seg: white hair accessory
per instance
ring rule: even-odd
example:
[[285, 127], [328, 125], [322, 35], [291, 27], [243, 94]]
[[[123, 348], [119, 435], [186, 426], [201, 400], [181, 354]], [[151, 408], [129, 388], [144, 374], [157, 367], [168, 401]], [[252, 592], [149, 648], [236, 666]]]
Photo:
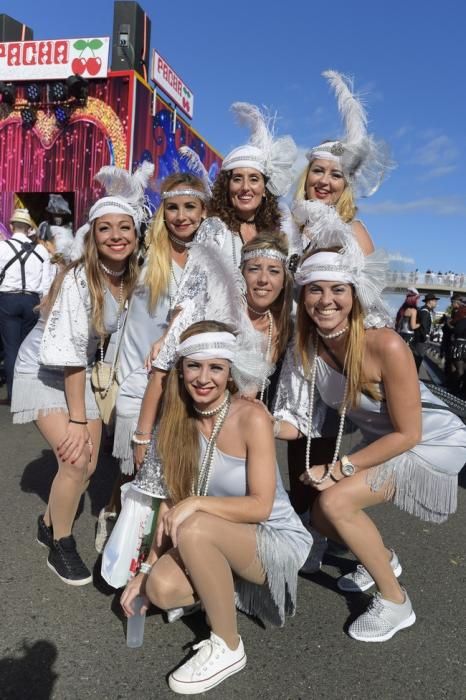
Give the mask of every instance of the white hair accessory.
[[195, 175], [200, 178], [203, 183], [206, 193], [206, 198], [210, 198], [212, 191], [212, 182], [206, 169], [199, 156], [194, 150], [187, 146], [183, 146], [178, 149], [178, 152], [186, 162], [191, 172]]
[[71, 229], [68, 227], [52, 225], [51, 224], [50, 229], [52, 235], [56, 253], [62, 256], [65, 261], [69, 261], [74, 239]]
[[75, 261], [81, 258], [84, 251], [84, 241], [92, 222], [99, 217], [109, 214], [126, 214], [131, 216], [138, 232], [142, 223], [146, 223], [151, 218], [151, 211], [146, 201], [145, 190], [154, 171], [154, 164], [144, 161], [133, 174], [115, 166], [103, 166], [94, 178], [105, 187], [107, 194], [95, 202], [90, 209], [88, 220], [76, 233], [70, 252], [70, 261]]
[[228, 171], [235, 168], [246, 167], [254, 168], [267, 177], [266, 187], [274, 196], [281, 196], [287, 193], [292, 181], [291, 169], [298, 153], [296, 145], [290, 135], [274, 139], [274, 125], [275, 119], [265, 114], [256, 106], [248, 103], [236, 102], [231, 108], [240, 123], [249, 127], [251, 131], [249, 143], [233, 149], [224, 159], [222, 165], [222, 170]]
[[352, 188], [357, 196], [370, 196], [376, 192], [388, 170], [394, 165], [390, 158], [387, 145], [381, 141], [376, 141], [373, 135], [367, 133], [367, 115], [361, 100], [357, 98], [353, 92], [352, 80], [333, 70], [327, 70], [322, 75], [328, 79], [330, 85], [335, 91], [339, 111], [345, 126], [345, 134], [341, 140], [337, 141], [322, 143], [312, 149], [306, 154], [309, 161], [319, 158], [332, 160], [338, 163]]
[[256, 248], [241, 254], [241, 265], [247, 261], [251, 259], [261, 258], [265, 258], [275, 260], [281, 263], [281, 264], [285, 264], [287, 260], [287, 255], [275, 248]]
[[353, 285], [358, 299], [364, 312], [364, 327], [381, 327], [393, 325], [393, 313], [386, 305], [382, 298], [382, 292], [386, 285], [386, 276], [388, 268], [389, 258], [386, 252], [382, 250], [375, 251], [366, 257], [358, 246], [342, 247], [341, 252], [316, 252], [305, 259], [295, 275], [295, 282], [300, 286], [319, 281], [333, 281]]
[[232, 333], [226, 332], [206, 332], [193, 335], [181, 342], [177, 349], [177, 353], [178, 357], [188, 357], [196, 360], [217, 359], [225, 359], [231, 361], [234, 359], [236, 346], [236, 338]]
[[178, 189], [166, 191], [161, 193], [161, 197], [163, 201], [172, 198], [179, 196], [193, 197], [200, 199], [205, 202], [207, 200], [207, 196], [205, 192], [200, 191], [193, 188], [186, 188], [182, 189]]

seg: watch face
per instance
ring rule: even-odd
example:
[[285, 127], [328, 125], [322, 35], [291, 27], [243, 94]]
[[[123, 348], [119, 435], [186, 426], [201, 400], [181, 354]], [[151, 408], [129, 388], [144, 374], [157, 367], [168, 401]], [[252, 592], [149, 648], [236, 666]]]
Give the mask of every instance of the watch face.
[[345, 477], [353, 475], [355, 473], [355, 469], [354, 465], [348, 462], [345, 463], [345, 464], [341, 466], [341, 470], [343, 474]]

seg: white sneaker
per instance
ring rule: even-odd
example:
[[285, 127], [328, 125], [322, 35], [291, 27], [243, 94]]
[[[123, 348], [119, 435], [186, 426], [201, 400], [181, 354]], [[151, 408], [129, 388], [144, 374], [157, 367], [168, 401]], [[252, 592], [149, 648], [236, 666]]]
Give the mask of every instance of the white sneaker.
[[306, 574], [310, 574], [318, 572], [321, 569], [323, 558], [328, 546], [327, 538], [322, 536], [319, 532], [309, 525], [306, 527], [311, 534], [313, 539], [312, 547], [306, 560], [300, 570], [301, 573]]
[[108, 512], [102, 509], [99, 514], [96, 527], [95, 548], [99, 554], [103, 552], [107, 541], [112, 531], [117, 519], [117, 513], [113, 512]]
[[198, 652], [181, 666], [169, 675], [169, 687], [175, 692], [181, 694], [193, 694], [205, 692], [219, 684], [227, 678], [245, 667], [247, 659], [241, 637], [236, 650], [231, 650], [221, 638], [211, 632], [210, 639], [204, 640], [192, 648]]
[[[356, 570], [338, 578], [337, 585], [339, 589], [345, 592], [352, 592], [357, 593], [365, 591], [374, 585], [375, 582], [371, 575], [363, 565], [358, 564]], [[396, 553], [391, 549], [392, 554], [390, 564], [394, 574], [398, 578], [402, 572], [402, 568]]]
[[197, 613], [201, 609], [201, 605], [200, 601], [188, 606], [172, 608], [167, 610], [167, 617], [168, 623], [173, 623], [180, 619], [184, 616], [188, 616]]
[[349, 635], [356, 640], [368, 642], [383, 642], [393, 637], [395, 633], [414, 624], [416, 616], [413, 610], [411, 602], [404, 588], [405, 600], [401, 605], [382, 598], [379, 593], [375, 594], [366, 611], [355, 620], [350, 626], [348, 630]]

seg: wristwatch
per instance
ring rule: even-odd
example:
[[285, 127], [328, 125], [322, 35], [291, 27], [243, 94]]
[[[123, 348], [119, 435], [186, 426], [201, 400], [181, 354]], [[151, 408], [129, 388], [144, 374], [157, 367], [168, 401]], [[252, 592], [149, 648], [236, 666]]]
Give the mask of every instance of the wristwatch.
[[355, 474], [357, 469], [355, 465], [351, 462], [347, 456], [343, 456], [340, 461], [341, 463], [341, 472], [344, 477], [349, 477]]

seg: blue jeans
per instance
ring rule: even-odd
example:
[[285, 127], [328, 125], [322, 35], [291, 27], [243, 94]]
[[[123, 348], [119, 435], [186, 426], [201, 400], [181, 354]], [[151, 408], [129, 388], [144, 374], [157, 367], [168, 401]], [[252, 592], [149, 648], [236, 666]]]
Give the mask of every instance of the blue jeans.
[[40, 299], [38, 294], [0, 292], [0, 334], [3, 342], [4, 360], [4, 366], [7, 385], [8, 399], [11, 399], [14, 370], [15, 361], [22, 342], [35, 325], [38, 319], [38, 314], [34, 309], [38, 304]]

